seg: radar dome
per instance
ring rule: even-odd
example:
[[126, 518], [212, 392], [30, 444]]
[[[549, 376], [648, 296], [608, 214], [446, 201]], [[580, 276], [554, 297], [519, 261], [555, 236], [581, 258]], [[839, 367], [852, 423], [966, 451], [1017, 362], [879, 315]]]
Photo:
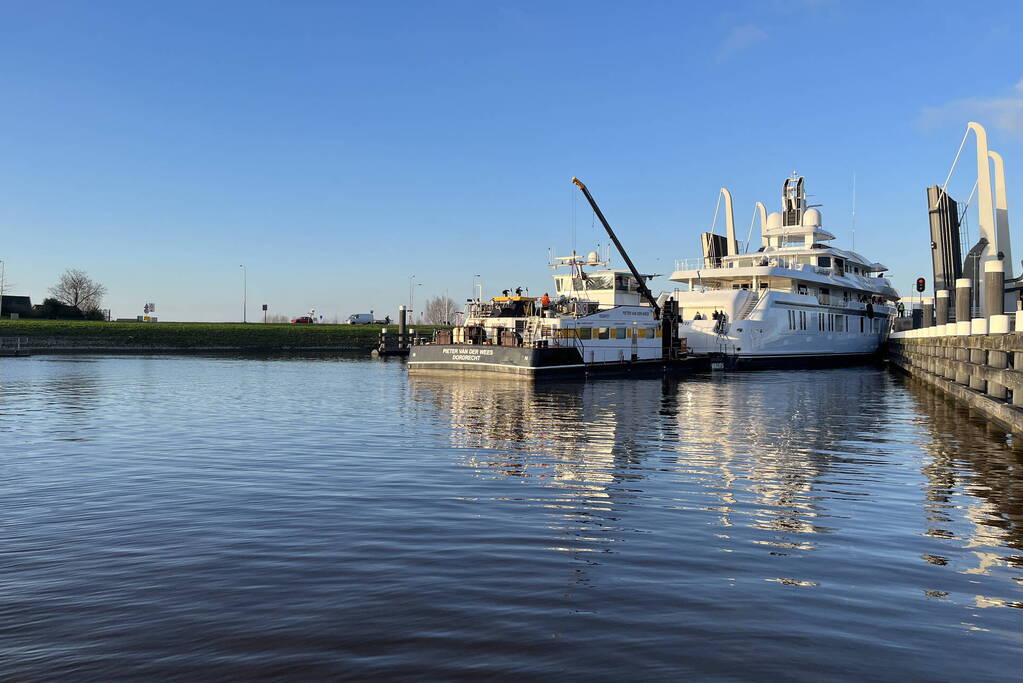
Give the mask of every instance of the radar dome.
[[806, 210], [802, 219], [802, 225], [805, 227], [820, 227], [822, 223], [821, 213], [818, 209], [811, 208]]
[[772, 229], [781, 228], [783, 225], [783, 220], [781, 212], [773, 212], [768, 215], [767, 220], [767, 229]]
[[595, 251], [590, 251], [587, 256], [587, 263], [591, 265], [595, 265], [599, 263], [599, 254]]

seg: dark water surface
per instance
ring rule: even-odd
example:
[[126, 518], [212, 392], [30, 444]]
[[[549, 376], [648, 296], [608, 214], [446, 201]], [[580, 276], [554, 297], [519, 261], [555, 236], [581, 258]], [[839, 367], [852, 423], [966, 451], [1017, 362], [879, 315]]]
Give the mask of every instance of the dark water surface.
[[739, 678], [817, 680], [831, 678], [984, 680], [1016, 678], [1023, 663], [1023, 462], [998, 435], [917, 384], [878, 368], [706, 375], [681, 381], [613, 380], [535, 386], [511, 381], [408, 377], [400, 363], [361, 360], [44, 356], [0, 361], [0, 669], [5, 678], [447, 678], [524, 677], [608, 679]]

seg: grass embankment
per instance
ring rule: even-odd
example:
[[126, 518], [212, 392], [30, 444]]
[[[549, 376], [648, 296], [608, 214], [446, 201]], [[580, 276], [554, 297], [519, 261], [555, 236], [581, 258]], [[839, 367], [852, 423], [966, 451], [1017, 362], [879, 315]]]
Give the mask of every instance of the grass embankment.
[[[0, 320], [0, 337], [19, 337], [23, 346], [30, 348], [102, 348], [117, 349], [121, 348], [224, 349], [274, 350], [335, 348], [339, 350], [369, 350], [377, 346], [382, 325], [191, 323], [159, 322], [154, 323], [33, 320], [20, 320]], [[436, 326], [415, 326], [417, 334], [433, 332]], [[397, 326], [392, 324], [387, 329], [395, 333]]]

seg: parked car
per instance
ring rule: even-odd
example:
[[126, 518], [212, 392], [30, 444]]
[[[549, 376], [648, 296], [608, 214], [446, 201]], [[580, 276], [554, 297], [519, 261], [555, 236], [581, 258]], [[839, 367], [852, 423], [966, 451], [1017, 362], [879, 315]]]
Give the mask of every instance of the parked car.
[[358, 325], [373, 324], [376, 322], [372, 313], [353, 314], [348, 317], [346, 323], [352, 325]]
[[291, 319], [290, 323], [299, 324], [309, 324], [314, 323], [313, 317], [308, 316], [302, 316], [295, 318]]

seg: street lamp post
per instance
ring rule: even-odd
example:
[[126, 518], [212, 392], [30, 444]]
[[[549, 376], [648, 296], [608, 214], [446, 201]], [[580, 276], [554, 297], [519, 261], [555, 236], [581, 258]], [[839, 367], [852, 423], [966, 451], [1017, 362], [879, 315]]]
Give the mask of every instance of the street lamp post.
[[247, 272], [246, 268], [244, 264], [240, 264], [243, 274], [243, 323], [247, 323]]
[[412, 315], [414, 297], [413, 288], [413, 281], [416, 277], [414, 274], [409, 276], [409, 315]]

